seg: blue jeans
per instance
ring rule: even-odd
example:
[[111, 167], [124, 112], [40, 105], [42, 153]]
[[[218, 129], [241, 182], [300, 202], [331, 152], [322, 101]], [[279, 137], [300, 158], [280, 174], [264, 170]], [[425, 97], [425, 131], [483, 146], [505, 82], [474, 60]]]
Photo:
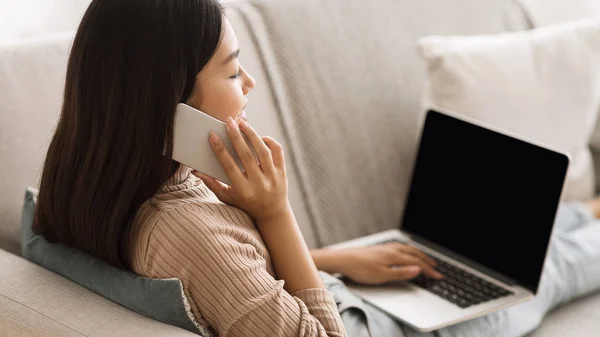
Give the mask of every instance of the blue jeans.
[[349, 292], [342, 282], [330, 275], [322, 273], [323, 280], [336, 299], [339, 311], [349, 336], [354, 337], [376, 337], [385, 336], [414, 337], [515, 337], [524, 336], [533, 331], [538, 327], [547, 313], [557, 306], [600, 289], [600, 220], [595, 219], [588, 209], [581, 204], [574, 202], [561, 204], [558, 210], [555, 227], [552, 238], [538, 293], [532, 300], [479, 318], [464, 322], [429, 333], [422, 333], [414, 330], [393, 319]]

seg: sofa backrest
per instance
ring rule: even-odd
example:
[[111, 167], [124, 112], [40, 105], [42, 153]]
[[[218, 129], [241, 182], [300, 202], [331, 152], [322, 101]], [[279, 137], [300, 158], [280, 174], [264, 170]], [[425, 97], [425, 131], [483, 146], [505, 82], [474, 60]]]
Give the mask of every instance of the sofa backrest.
[[85, 10], [88, 6], [91, 0], [55, 0], [51, 1], [41, 0], [22, 0], [18, 1], [0, 1], [0, 44], [9, 43], [24, 39], [39, 37], [45, 35], [60, 33], [70, 31], [77, 26]]
[[291, 148], [292, 164], [296, 167], [317, 241], [321, 246], [399, 226], [419, 135], [419, 122], [423, 114], [421, 100], [426, 70], [416, 51], [416, 38], [431, 34], [480, 34], [529, 29], [528, 19], [515, 0], [459, 0], [449, 1], [427, 0], [414, 1], [384, 0], [375, 1], [353, 0], [307, 0], [301, 1], [251, 0], [237, 5], [237, 10], [247, 19], [267, 65], [279, 111], [287, 143]]
[[39, 179], [40, 169], [51, 134], [59, 115], [66, 72], [66, 64], [73, 33], [62, 33], [55, 35], [30, 39], [13, 44], [0, 45], [0, 188], [4, 192], [0, 194], [0, 248], [16, 253], [20, 253], [19, 242], [19, 228], [22, 202], [26, 186], [36, 186]]
[[[45, 155], [60, 113], [68, 57], [75, 31], [38, 37], [0, 45], [0, 188], [4, 191], [0, 196], [0, 248], [20, 255], [19, 234], [19, 226], [23, 196], [27, 186], [38, 186]], [[242, 52], [240, 56], [241, 61], [259, 83], [250, 95], [250, 101], [246, 109], [250, 121], [261, 135], [268, 135], [280, 140], [285, 138], [278, 122], [275, 104], [264, 68], [258, 55], [258, 51], [244, 21], [236, 12], [228, 11], [227, 15], [237, 32]], [[303, 234], [311, 248], [317, 245], [313, 235], [293, 166], [288, 165], [288, 171], [290, 190], [290, 199], [294, 207], [297, 219], [303, 228]], [[287, 152], [287, 144], [282, 144]]]
[[[418, 37], [433, 33], [456, 34], [489, 33], [529, 28], [526, 17], [513, 0], [396, 1], [320, 0], [285, 1], [277, 0], [254, 0], [227, 2], [227, 14], [237, 34], [241, 50], [240, 60], [259, 83], [250, 95], [247, 110], [250, 121], [261, 134], [274, 137], [284, 146], [290, 184], [290, 199], [308, 245], [312, 248], [395, 227], [401, 216], [418, 135], [417, 125], [421, 115], [420, 100], [425, 73], [415, 51], [415, 42]], [[0, 199], [0, 248], [19, 253], [18, 230], [22, 198], [26, 187], [38, 185], [45, 152], [59, 115], [68, 55], [74, 32], [27, 40], [0, 48], [0, 171], [2, 192]]]

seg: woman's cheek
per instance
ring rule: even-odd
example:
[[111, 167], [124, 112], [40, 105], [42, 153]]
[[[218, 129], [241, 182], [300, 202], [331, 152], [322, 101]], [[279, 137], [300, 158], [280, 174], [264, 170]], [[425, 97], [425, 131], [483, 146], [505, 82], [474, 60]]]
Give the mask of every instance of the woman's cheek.
[[234, 88], [237, 90], [232, 90], [230, 96], [228, 100], [228, 110], [234, 115], [232, 116], [236, 116], [239, 114], [246, 103], [246, 99], [243, 94], [242, 90], [238, 87], [239, 88]]

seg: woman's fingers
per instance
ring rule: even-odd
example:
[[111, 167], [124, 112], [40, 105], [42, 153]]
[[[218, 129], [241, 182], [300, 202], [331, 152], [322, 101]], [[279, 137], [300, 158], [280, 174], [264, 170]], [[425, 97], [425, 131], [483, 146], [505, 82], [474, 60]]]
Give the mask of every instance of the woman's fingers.
[[443, 278], [443, 275], [437, 271], [428, 263], [424, 260], [412, 255], [401, 252], [400, 251], [396, 257], [396, 262], [393, 263], [393, 265], [415, 265], [419, 266], [424, 274], [433, 278], [439, 279]]
[[434, 259], [418, 249], [412, 246], [408, 245], [401, 245], [397, 248], [399, 248], [399, 250], [410, 254], [418, 257], [427, 261], [430, 265], [434, 266], [438, 265]]
[[234, 184], [241, 184], [245, 180], [244, 176], [239, 168], [225, 147], [223, 142], [217, 134], [211, 131], [209, 138], [209, 142], [213, 151], [222, 167], [229, 178]]
[[248, 177], [255, 176], [258, 174], [260, 170], [257, 163], [253, 153], [244, 139], [241, 132], [238, 128], [232, 117], [228, 117], [227, 122], [227, 131], [232, 144], [238, 155], [241, 160], [246, 172], [248, 172]]
[[412, 266], [391, 266], [389, 269], [389, 278], [388, 276], [389, 281], [405, 281], [413, 279], [418, 276], [421, 272], [421, 268], [419, 266], [415, 266], [411, 265]]
[[257, 133], [247, 122], [242, 120], [240, 124], [240, 128], [243, 133], [247, 136], [258, 157], [260, 165], [259, 165], [262, 171], [269, 174], [273, 171], [274, 167], [273, 161], [270, 150], [265, 143]]
[[270, 150], [273, 161], [274, 166], [279, 169], [285, 171], [285, 164], [283, 148], [277, 141], [270, 137], [262, 137], [262, 139], [267, 146]]
[[205, 184], [218, 198], [218, 199], [224, 203], [231, 205], [233, 200], [231, 196], [231, 191], [232, 187], [226, 185], [220, 182], [215, 179], [200, 172], [193, 169], [192, 174], [193, 174], [201, 179]]

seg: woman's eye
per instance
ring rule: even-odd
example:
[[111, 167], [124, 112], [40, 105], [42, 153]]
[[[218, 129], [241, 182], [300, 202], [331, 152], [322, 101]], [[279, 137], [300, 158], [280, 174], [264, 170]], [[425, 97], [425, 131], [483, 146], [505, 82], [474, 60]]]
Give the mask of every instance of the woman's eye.
[[240, 77], [241, 73], [241, 71], [237, 71], [239, 72], [234, 75], [230, 77], [230, 78], [234, 79]]

